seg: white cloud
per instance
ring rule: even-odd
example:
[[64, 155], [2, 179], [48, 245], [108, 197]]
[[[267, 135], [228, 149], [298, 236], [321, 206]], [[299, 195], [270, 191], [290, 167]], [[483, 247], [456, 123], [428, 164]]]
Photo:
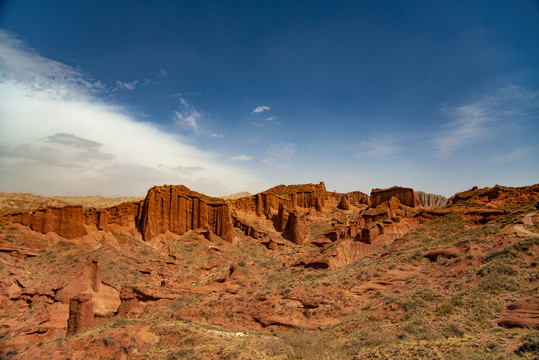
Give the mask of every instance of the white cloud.
[[134, 90], [136, 87], [139, 81], [135, 80], [134, 81], [128, 82], [117, 81], [116, 83], [116, 87], [119, 89]]
[[444, 155], [449, 155], [462, 148], [471, 145], [475, 142], [498, 135], [504, 127], [511, 126], [520, 121], [527, 119], [535, 113], [539, 107], [539, 94], [516, 86], [508, 86], [469, 104], [441, 109], [453, 120], [443, 125], [444, 130], [437, 134], [433, 142], [439, 154]]
[[157, 76], [162, 78], [163, 77], [169, 76], [168, 75], [168, 74], [164, 69], [160, 69], [160, 70]]
[[275, 119], [275, 117], [273, 116], [271, 116], [265, 119], [268, 121], [271, 121]]
[[150, 123], [142, 122], [128, 115], [128, 111], [122, 107], [100, 100], [99, 94], [107, 91], [100, 82], [92, 80], [80, 71], [59, 62], [45, 58], [26, 48], [12, 35], [0, 29], [0, 145], [0, 190], [10, 192], [15, 191], [32, 192], [44, 195], [83, 195], [90, 194], [110, 196], [131, 195], [142, 195], [152, 186], [158, 184], [182, 184], [209, 195], [218, 195], [245, 190], [246, 185], [258, 182], [257, 178], [241, 169], [224, 164], [222, 156], [210, 153], [188, 144], [184, 138], [176, 134], [162, 130]]
[[259, 106], [255, 108], [252, 112], [253, 113], [259, 113], [265, 111], [270, 110], [270, 107], [268, 106]]
[[218, 133], [214, 133], [209, 136], [217, 138], [222, 138], [223, 136], [222, 134]]
[[252, 159], [252, 156], [250, 156], [242, 154], [243, 155], [239, 155], [231, 157], [230, 159], [234, 161], [247, 161]]

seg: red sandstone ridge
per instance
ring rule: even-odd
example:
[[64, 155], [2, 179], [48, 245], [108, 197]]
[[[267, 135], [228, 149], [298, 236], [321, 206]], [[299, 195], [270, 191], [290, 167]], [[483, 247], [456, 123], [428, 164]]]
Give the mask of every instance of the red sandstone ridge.
[[63, 237], [70, 239], [76, 238], [86, 234], [86, 230], [84, 226], [84, 217], [82, 205], [69, 205], [64, 207], [48, 207], [39, 209], [26, 213], [15, 213], [6, 215], [13, 221], [29, 227], [33, 230], [45, 234], [49, 232], [54, 232]]
[[413, 189], [395, 186], [390, 188], [384, 189], [373, 189], [371, 192], [371, 206], [375, 207], [389, 200], [393, 197], [397, 198], [401, 204], [411, 207], [415, 207], [420, 206], [420, 202]]
[[148, 192], [141, 209], [141, 215], [138, 226], [145, 240], [149, 240], [168, 231], [180, 235], [184, 234], [190, 230], [200, 228], [211, 231], [229, 242], [233, 242], [235, 238], [232, 219], [229, 206], [223, 199], [209, 197], [193, 191], [182, 185], [153, 186]]
[[273, 211], [277, 211], [280, 205], [283, 205], [290, 209], [297, 207], [308, 208], [316, 208], [320, 211], [324, 207], [327, 196], [325, 185], [322, 181], [318, 186], [313, 184], [291, 185], [287, 186], [283, 185], [279, 185], [257, 194], [249, 197], [245, 197], [230, 201], [234, 208], [242, 211], [255, 212], [259, 216], [268, 215]]

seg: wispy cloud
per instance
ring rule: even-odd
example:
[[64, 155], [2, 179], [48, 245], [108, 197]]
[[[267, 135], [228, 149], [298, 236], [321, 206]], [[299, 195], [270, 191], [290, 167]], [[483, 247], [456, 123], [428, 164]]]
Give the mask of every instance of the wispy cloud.
[[252, 112], [253, 113], [258, 113], [263, 112], [271, 109], [270, 108], [269, 106], [259, 106], [255, 108]]
[[492, 158], [492, 161], [499, 163], [510, 162], [516, 160], [523, 157], [529, 153], [530, 149], [525, 147], [521, 147], [516, 149], [511, 152], [501, 155]]
[[268, 121], [276, 120], [275, 119], [275, 117], [273, 116], [271, 116], [265, 119]]
[[164, 69], [160, 69], [160, 70], [157, 76], [158, 77], [162, 78], [168, 76], [168, 74]]
[[[257, 178], [243, 169], [225, 164], [220, 154], [213, 154], [191, 145], [180, 135], [162, 130], [150, 123], [138, 121], [124, 107], [112, 104], [109, 96], [105, 102], [100, 96], [110, 91], [103, 87], [102, 83], [91, 79], [80, 70], [41, 56], [25, 46], [12, 34], [0, 30], [0, 135], [0, 188], [4, 191], [18, 191], [39, 193], [45, 195], [61, 195], [92, 194], [109, 196], [132, 195], [142, 195], [154, 184], [182, 184], [213, 196], [244, 190], [245, 185], [257, 182]], [[197, 116], [191, 112], [182, 116]]]
[[252, 159], [252, 156], [241, 154], [243, 155], [239, 155], [231, 157], [230, 159], [234, 161], [247, 161]]
[[175, 111], [176, 121], [182, 128], [191, 130], [197, 134], [199, 129], [198, 121], [203, 117], [203, 113], [198, 111], [193, 105], [189, 103], [181, 96], [179, 100], [182, 107], [181, 111]]
[[209, 136], [217, 138], [222, 138], [223, 136], [222, 134], [218, 133], [214, 133]]
[[516, 86], [508, 86], [469, 104], [442, 109], [452, 120], [443, 125], [443, 130], [437, 134], [433, 141], [437, 152], [441, 155], [449, 155], [462, 148], [470, 145], [478, 141], [498, 135], [503, 128], [538, 115], [539, 103], [539, 93]]
[[127, 82], [117, 81], [116, 83], [116, 87], [119, 89], [134, 90], [136, 87], [138, 83], [138, 80], [133, 80], [135, 81]]
[[382, 158], [392, 156], [402, 150], [394, 136], [384, 135], [368, 141], [359, 142], [358, 146], [352, 146], [357, 150], [356, 155], [361, 157]]
[[297, 144], [289, 142], [281, 142], [279, 143], [270, 145], [266, 153], [266, 157], [261, 161], [266, 165], [279, 168], [284, 168], [288, 167], [290, 162], [296, 153]]

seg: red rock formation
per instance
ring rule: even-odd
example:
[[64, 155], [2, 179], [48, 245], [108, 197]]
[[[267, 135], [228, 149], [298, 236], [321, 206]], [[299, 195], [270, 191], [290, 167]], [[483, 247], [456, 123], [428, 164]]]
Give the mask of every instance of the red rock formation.
[[26, 213], [15, 213], [6, 215], [14, 222], [20, 223], [31, 228], [33, 230], [45, 234], [49, 232], [54, 232], [63, 237], [70, 239], [76, 238], [87, 234], [86, 230], [84, 226], [84, 217], [82, 205], [69, 205], [64, 207], [48, 207], [39, 209]]
[[94, 313], [99, 316], [110, 316], [116, 312], [120, 304], [119, 291], [115, 289], [111, 286], [102, 282], [100, 266], [98, 260], [92, 260], [77, 269], [74, 269], [64, 285], [56, 290], [55, 299], [61, 303], [68, 304], [71, 299], [82, 293], [86, 293], [92, 296]]
[[291, 240], [294, 243], [300, 245], [304, 243], [308, 234], [308, 230], [305, 221], [295, 212], [291, 212], [289, 218], [289, 224]]
[[362, 204], [366, 205], [370, 205], [370, 197], [366, 194], [360, 191], [354, 191], [346, 194], [351, 205], [357, 206]]
[[371, 204], [373, 208], [384, 202], [389, 200], [393, 197], [397, 198], [402, 204], [411, 207], [415, 207], [420, 205], [420, 201], [415, 194], [413, 189], [394, 186], [390, 188], [384, 189], [373, 189], [371, 192]]
[[135, 202], [124, 203], [104, 209], [97, 210], [94, 208], [87, 209], [84, 213], [86, 225], [95, 224], [99, 230], [108, 230], [109, 225], [115, 224], [122, 226], [134, 225], [140, 215], [142, 201]]
[[83, 293], [69, 300], [69, 315], [68, 324], [67, 335], [73, 335], [80, 332], [95, 326], [94, 315], [94, 305], [92, 295], [87, 293]]
[[150, 189], [144, 201], [139, 219], [138, 226], [145, 240], [149, 240], [158, 235], [163, 234], [167, 231], [180, 235], [190, 230], [200, 228], [209, 230], [231, 243], [235, 238], [232, 219], [229, 206], [225, 200], [209, 197], [190, 190], [182, 185], [173, 186], [168, 184], [167, 186], [157, 186]]
[[341, 197], [341, 199], [337, 207], [338, 208], [342, 210], [350, 210], [350, 204], [347, 199], [347, 195], [343, 194]]
[[294, 185], [285, 186], [281, 185], [274, 187], [263, 192], [250, 197], [246, 197], [230, 201], [234, 208], [244, 211], [255, 212], [258, 216], [262, 216], [272, 212], [270, 210], [277, 210], [281, 204], [291, 209], [295, 207], [311, 208], [315, 208], [319, 201], [320, 209], [324, 207], [327, 196], [325, 185], [323, 182], [317, 185], [312, 184]]

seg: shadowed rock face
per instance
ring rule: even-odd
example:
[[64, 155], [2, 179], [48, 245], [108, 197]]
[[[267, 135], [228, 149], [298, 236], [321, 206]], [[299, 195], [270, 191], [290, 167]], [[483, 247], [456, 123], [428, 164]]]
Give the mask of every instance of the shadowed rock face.
[[203, 195], [190, 190], [183, 185], [171, 186], [156, 186], [149, 190], [142, 206], [138, 227], [144, 239], [149, 240], [168, 231], [180, 235], [184, 234], [190, 230], [200, 228], [211, 231], [229, 242], [233, 242], [235, 237], [233, 229], [233, 224], [229, 206], [224, 200]]
[[420, 202], [413, 189], [400, 187], [395, 186], [390, 188], [384, 189], [373, 189], [371, 192], [371, 206], [375, 207], [389, 200], [393, 197], [397, 198], [401, 204], [411, 207], [416, 207], [420, 205]]
[[84, 216], [82, 206], [78, 205], [70, 205], [63, 207], [50, 207], [38, 209], [27, 213], [16, 213], [7, 215], [15, 222], [29, 227], [33, 230], [45, 234], [49, 232], [54, 232], [65, 238], [71, 239], [86, 235], [86, 230], [84, 226]]

